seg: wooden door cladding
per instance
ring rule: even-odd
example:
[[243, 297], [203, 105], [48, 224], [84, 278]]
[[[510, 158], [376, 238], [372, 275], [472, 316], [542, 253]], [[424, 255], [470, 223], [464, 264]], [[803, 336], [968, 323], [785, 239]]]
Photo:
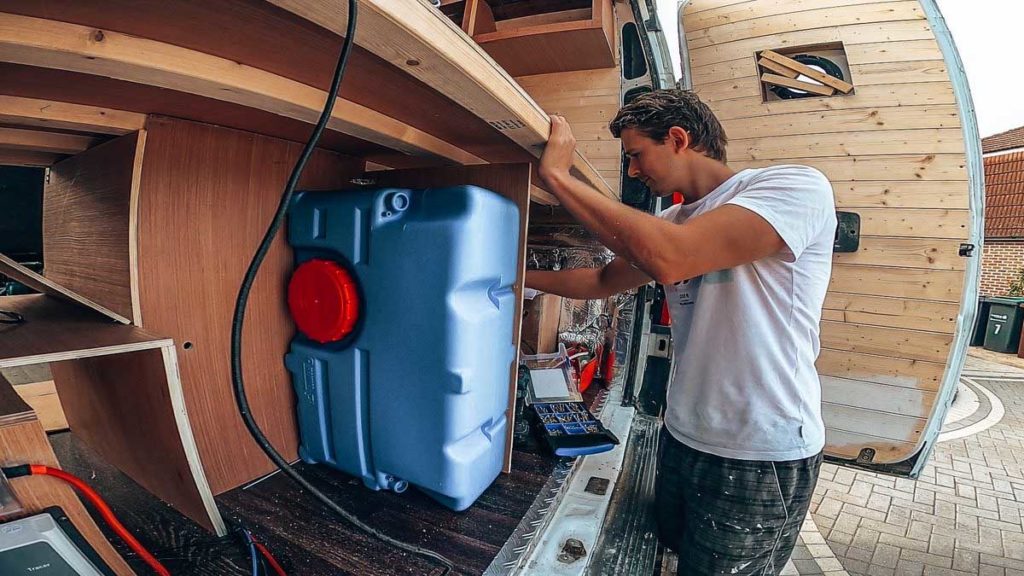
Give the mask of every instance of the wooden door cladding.
[[[857, 211], [862, 217], [862, 250], [836, 256], [821, 329], [822, 349], [818, 364], [824, 387], [824, 414], [829, 431], [827, 452], [855, 459], [863, 446], [876, 449], [875, 462], [898, 462], [914, 452], [943, 376], [958, 316], [966, 266], [958, 245], [969, 237], [968, 181], [961, 121], [945, 61], [918, 1], [812, 0], [796, 3], [774, 0], [692, 0], [683, 16], [694, 88], [718, 115], [730, 136], [729, 159], [736, 169], [785, 163], [806, 164], [820, 169], [832, 181], [838, 209]], [[761, 50], [834, 43], [843, 43], [856, 93], [840, 97], [799, 99], [762, 103], [755, 54]], [[857, 422], [877, 423], [872, 437], [858, 431]]]

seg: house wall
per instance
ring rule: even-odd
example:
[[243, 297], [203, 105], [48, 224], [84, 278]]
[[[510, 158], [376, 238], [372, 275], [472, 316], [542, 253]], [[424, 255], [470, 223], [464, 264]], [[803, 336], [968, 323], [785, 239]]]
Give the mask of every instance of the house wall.
[[1006, 294], [1009, 284], [1017, 275], [1019, 270], [1024, 267], [1024, 241], [988, 240], [985, 245], [982, 266], [982, 274], [980, 296], [1000, 296]]

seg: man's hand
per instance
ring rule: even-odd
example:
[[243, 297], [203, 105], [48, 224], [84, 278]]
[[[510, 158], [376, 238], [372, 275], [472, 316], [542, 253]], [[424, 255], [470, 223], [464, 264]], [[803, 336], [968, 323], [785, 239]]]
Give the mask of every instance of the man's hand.
[[567, 121], [563, 117], [556, 115], [551, 115], [551, 131], [549, 139], [541, 158], [538, 170], [541, 177], [550, 188], [557, 188], [558, 182], [563, 180], [569, 176], [575, 152], [576, 140]]

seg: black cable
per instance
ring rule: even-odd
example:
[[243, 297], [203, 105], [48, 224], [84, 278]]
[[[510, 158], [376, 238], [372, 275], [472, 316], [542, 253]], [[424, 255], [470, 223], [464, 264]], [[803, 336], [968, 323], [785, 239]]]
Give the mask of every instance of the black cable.
[[242, 349], [241, 342], [246, 308], [250, 291], [271, 244], [283, 224], [287, 210], [302, 172], [332, 114], [333, 107], [353, 44], [357, 19], [357, 0], [349, 0], [348, 26], [342, 49], [323, 111], [290, 176], [273, 219], [249, 265], [240, 287], [232, 320], [231, 351], [232, 382], [240, 416], [256, 442], [281, 471], [305, 489], [330, 509], [361, 530], [389, 544], [407, 552], [436, 560], [446, 566], [442, 576], [454, 570], [454, 564], [442, 555], [426, 549], [397, 540], [369, 526], [344, 509], [318, 490], [292, 468], [271, 445], [252, 416], [245, 392], [242, 370]]

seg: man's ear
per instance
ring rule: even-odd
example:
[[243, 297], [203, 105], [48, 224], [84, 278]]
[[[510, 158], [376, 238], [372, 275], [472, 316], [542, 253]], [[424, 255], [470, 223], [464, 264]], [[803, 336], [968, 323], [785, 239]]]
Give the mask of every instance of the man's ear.
[[676, 152], [685, 150], [690, 147], [690, 136], [686, 130], [678, 126], [674, 126], [669, 129], [667, 136], [667, 143], [670, 143]]

